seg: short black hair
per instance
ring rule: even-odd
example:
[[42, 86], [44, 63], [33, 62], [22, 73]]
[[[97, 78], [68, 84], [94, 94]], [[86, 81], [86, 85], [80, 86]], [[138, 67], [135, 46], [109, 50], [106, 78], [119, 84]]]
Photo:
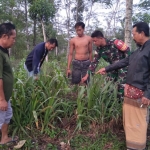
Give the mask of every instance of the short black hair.
[[95, 30], [91, 35], [92, 38], [97, 37], [97, 38], [101, 37], [104, 38], [103, 33], [99, 30]]
[[74, 27], [76, 28], [80, 26], [84, 29], [85, 28], [85, 24], [82, 22], [77, 22]]
[[134, 23], [133, 28], [136, 27], [136, 31], [139, 33], [144, 32], [144, 33], [146, 37], [149, 37], [149, 27], [147, 23], [145, 22], [139, 22], [135, 24]]
[[9, 23], [4, 23], [0, 24], [0, 39], [4, 33], [5, 34], [9, 36], [12, 35], [12, 30], [15, 30], [15, 25], [11, 24], [13, 23], [7, 22]]
[[58, 47], [58, 43], [57, 39], [56, 39], [50, 38], [52, 39], [49, 39], [46, 41], [52, 44], [56, 43], [55, 44], [55, 46]]

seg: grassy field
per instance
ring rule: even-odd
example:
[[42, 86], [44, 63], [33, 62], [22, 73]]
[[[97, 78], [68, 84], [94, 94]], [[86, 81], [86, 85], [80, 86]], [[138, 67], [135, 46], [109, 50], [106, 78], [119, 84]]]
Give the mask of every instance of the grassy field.
[[[94, 75], [91, 79], [89, 86], [74, 86], [70, 84], [70, 79], [67, 79], [65, 75], [66, 63], [65, 57], [60, 57], [56, 58], [49, 58], [50, 62], [46, 63], [42, 66], [42, 70], [40, 78], [37, 82], [27, 78], [26, 73], [23, 67], [24, 60], [20, 61], [14, 68], [15, 81], [12, 99], [13, 113], [14, 113], [10, 129], [10, 134], [19, 136], [19, 140], [26, 140], [26, 144], [20, 149], [25, 150], [78, 150], [125, 150], [125, 142], [124, 133], [122, 125], [122, 104], [117, 102], [117, 94], [116, 85], [111, 82], [106, 82], [105, 77], [106, 76]], [[1, 149], [7, 150], [8, 149], [13, 149], [13, 145], [6, 146], [1, 146]], [[98, 68], [108, 65], [103, 60]]]

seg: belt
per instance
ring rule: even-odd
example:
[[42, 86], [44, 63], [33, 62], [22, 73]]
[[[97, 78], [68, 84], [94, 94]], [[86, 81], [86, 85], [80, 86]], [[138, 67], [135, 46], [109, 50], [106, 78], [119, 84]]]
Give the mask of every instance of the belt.
[[91, 61], [89, 59], [85, 60], [80, 60], [74, 59], [74, 61], [82, 62]]

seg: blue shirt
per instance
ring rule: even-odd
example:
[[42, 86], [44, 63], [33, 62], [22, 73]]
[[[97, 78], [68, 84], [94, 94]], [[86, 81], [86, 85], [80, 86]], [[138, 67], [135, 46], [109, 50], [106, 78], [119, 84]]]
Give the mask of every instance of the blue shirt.
[[29, 72], [32, 71], [33, 71], [35, 75], [39, 73], [40, 69], [40, 68], [42, 65], [44, 61], [46, 56], [48, 53], [48, 51], [45, 47], [45, 42], [41, 42], [43, 43], [40, 43], [34, 47], [34, 48], [27, 57], [25, 63], [27, 68]]

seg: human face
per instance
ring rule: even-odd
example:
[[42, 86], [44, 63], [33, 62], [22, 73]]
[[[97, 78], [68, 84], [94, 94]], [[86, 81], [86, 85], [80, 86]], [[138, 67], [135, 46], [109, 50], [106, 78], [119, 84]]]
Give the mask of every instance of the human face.
[[16, 40], [16, 31], [14, 30], [12, 30], [12, 34], [8, 36], [9, 35], [3, 35], [3, 40], [5, 48], [11, 48], [14, 44]]
[[55, 47], [55, 43], [52, 44], [48, 42], [47, 45], [47, 47], [46, 47], [48, 51], [49, 51], [53, 50], [56, 46]]
[[79, 37], [82, 37], [84, 33], [84, 29], [80, 26], [79, 26], [75, 28], [76, 32]]
[[93, 36], [92, 40], [95, 46], [96, 45], [98, 47], [102, 46], [102, 39], [104, 38], [98, 37], [100, 38], [94, 37]]
[[140, 33], [137, 32], [137, 28], [135, 26], [132, 30], [133, 40], [134, 40], [136, 44], [140, 45], [143, 37], [142, 35], [144, 34], [142, 32]]

